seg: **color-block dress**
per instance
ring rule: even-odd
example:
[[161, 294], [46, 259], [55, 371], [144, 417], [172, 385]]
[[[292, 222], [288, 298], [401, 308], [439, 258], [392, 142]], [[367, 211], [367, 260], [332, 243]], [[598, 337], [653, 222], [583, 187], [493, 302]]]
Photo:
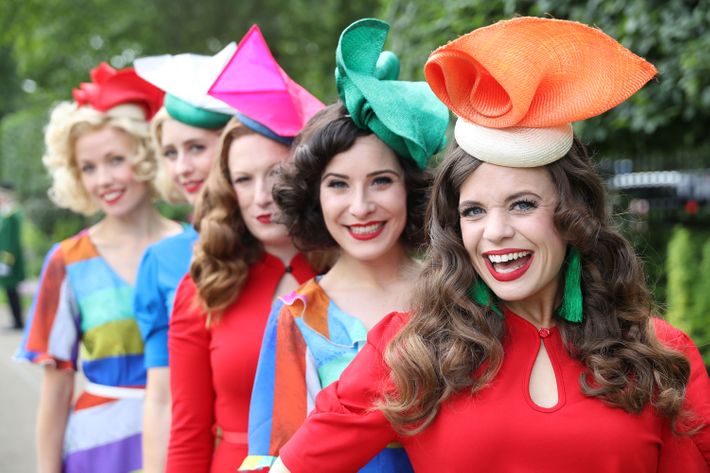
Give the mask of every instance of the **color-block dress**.
[[165, 238], [147, 248], [140, 263], [136, 278], [134, 305], [134, 313], [143, 338], [145, 355], [145, 369], [168, 367], [168, 333], [169, 319], [172, 312], [176, 290], [182, 278], [189, 270], [194, 245], [198, 237], [198, 232], [188, 224], [180, 234]]
[[141, 440], [144, 384], [146, 379], [143, 364], [143, 344], [133, 313], [133, 287], [123, 280], [99, 254], [86, 230], [55, 245], [46, 257], [40, 278], [40, 286], [32, 307], [24, 336], [16, 357], [39, 364], [54, 364], [58, 369], [76, 370], [80, 359], [83, 373], [88, 382], [74, 405], [67, 424], [64, 441], [64, 473], [92, 472], [123, 473], [138, 471], [142, 468]]
[[[359, 319], [343, 311], [331, 300], [318, 283], [315, 277], [290, 294], [279, 299], [275, 303], [265, 331], [252, 396], [249, 415], [249, 455], [241, 465], [240, 471], [249, 471], [270, 467], [278, 456], [280, 449], [300, 427], [313, 408], [316, 395], [324, 388], [336, 381], [366, 343], [368, 330]], [[358, 470], [365, 473], [406, 472], [413, 471], [407, 455], [397, 442], [383, 444], [378, 454]]]

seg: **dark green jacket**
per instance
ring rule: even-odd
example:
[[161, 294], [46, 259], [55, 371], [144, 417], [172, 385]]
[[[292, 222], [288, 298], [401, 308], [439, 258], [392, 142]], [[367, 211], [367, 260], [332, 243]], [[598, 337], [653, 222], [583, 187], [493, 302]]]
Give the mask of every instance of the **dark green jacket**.
[[0, 214], [0, 286], [5, 287], [12, 287], [16, 286], [25, 279], [25, 273], [23, 253], [21, 245], [21, 236], [22, 216], [19, 211], [13, 210], [9, 214], [5, 215]]

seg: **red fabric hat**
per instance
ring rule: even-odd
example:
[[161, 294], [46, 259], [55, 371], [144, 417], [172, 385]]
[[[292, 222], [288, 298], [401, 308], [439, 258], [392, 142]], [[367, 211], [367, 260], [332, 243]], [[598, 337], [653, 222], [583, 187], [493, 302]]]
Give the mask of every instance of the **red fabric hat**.
[[73, 90], [73, 96], [78, 105], [88, 105], [97, 110], [105, 112], [114, 107], [125, 104], [133, 104], [139, 106], [144, 112], [146, 120], [150, 120], [160, 108], [163, 103], [164, 92], [138, 76], [132, 67], [118, 70], [103, 62], [91, 71], [91, 82], [81, 83], [79, 87]]

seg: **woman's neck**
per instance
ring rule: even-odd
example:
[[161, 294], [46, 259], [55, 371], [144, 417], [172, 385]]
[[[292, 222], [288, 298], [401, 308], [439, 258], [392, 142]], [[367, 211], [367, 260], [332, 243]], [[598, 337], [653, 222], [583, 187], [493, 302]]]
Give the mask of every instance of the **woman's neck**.
[[417, 264], [406, 252], [402, 246], [398, 245], [393, 250], [379, 258], [370, 260], [360, 260], [349, 254], [343, 252], [330, 270], [322, 279], [321, 283], [334, 289], [344, 287], [355, 290], [365, 290], [370, 289], [379, 290], [386, 289], [408, 277], [411, 271], [415, 270]]
[[553, 283], [533, 296], [521, 301], [508, 301], [504, 302], [508, 309], [517, 315], [527, 320], [539, 328], [546, 327], [550, 327], [554, 325], [554, 314], [555, 308], [559, 306], [561, 297], [558, 293], [558, 284]]
[[264, 245], [264, 250], [268, 253], [272, 255], [281, 260], [284, 266], [288, 266], [296, 255], [298, 254], [298, 251], [289, 240], [288, 243], [281, 244], [277, 245]]
[[112, 241], [153, 242], [161, 238], [171, 231], [176, 224], [162, 217], [149, 200], [144, 204], [139, 206], [128, 214], [120, 216], [107, 216], [98, 223], [92, 227], [92, 237], [100, 241]]

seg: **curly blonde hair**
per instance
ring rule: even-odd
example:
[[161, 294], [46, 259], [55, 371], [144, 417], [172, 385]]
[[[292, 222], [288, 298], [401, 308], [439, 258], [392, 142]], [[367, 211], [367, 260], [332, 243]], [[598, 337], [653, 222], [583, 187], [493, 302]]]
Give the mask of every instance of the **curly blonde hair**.
[[130, 159], [136, 180], [148, 183], [152, 194], [156, 195], [158, 190], [154, 182], [157, 164], [152, 144], [150, 138], [148, 122], [140, 118], [143, 112], [135, 106], [127, 104], [118, 106], [106, 112], [102, 112], [87, 106], [79, 106], [72, 102], [62, 102], [53, 109], [45, 133], [46, 150], [42, 160], [52, 179], [52, 184], [48, 191], [48, 196], [58, 206], [85, 215], [92, 215], [99, 210], [86, 191], [81, 181], [80, 172], [76, 162], [75, 145], [78, 138], [89, 132], [98, 130], [107, 126], [120, 130], [135, 140], [136, 152]]
[[172, 118], [163, 106], [150, 121], [150, 133], [153, 146], [155, 150], [157, 163], [155, 181], [156, 187], [159, 192], [162, 199], [169, 203], [174, 205], [188, 203], [184, 195], [176, 185], [168, 173], [164, 161], [161, 156], [162, 140], [162, 128], [164, 123]]

